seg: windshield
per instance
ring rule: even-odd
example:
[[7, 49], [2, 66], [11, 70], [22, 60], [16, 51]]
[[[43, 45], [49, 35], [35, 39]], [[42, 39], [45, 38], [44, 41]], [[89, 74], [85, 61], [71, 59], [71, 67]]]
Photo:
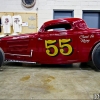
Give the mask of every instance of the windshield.
[[62, 31], [60, 30], [67, 30], [72, 29], [72, 27], [69, 23], [65, 24], [67, 23], [63, 24], [59, 24], [48, 26], [45, 28], [45, 32], [46, 31], [58, 30]]

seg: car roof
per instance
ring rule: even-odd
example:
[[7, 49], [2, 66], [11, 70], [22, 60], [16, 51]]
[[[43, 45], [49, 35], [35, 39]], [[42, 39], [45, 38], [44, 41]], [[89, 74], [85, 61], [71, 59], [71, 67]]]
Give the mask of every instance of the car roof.
[[45, 22], [44, 25], [45, 26], [51, 25], [59, 23], [71, 23], [76, 22], [82, 20], [81, 18], [58, 18], [60, 19], [56, 19]]

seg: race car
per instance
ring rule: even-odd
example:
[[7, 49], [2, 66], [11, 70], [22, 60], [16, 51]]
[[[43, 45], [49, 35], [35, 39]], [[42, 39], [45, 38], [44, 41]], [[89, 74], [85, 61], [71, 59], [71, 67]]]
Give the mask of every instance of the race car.
[[92, 61], [95, 67], [99, 72], [100, 70], [100, 29], [90, 28], [88, 27], [83, 19], [79, 18], [60, 18], [62, 19], [57, 19], [48, 21], [43, 24], [37, 33], [33, 33], [23, 34], [11, 36], [6, 36], [0, 39], [0, 67], [4, 61], [17, 62], [35, 63], [48, 64], [65, 64], [81, 62], [85, 62]]

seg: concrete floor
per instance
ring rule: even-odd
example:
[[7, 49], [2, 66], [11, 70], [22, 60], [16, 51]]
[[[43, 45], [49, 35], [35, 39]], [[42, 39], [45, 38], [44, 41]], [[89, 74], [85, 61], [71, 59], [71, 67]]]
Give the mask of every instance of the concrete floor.
[[24, 64], [23, 66], [14, 64], [7, 64], [3, 66], [4, 70], [0, 72], [0, 99], [57, 99], [58, 100], [63, 99], [78, 99], [83, 100], [81, 99], [87, 100], [85, 99], [93, 100], [93, 94], [98, 93], [100, 93], [100, 72], [97, 72], [90, 68], [86, 68], [82, 69], [78, 67], [75, 63], [73, 67], [69, 65], [70, 66], [64, 66], [66, 65], [60, 66], [56, 65], [55, 67], [49, 66], [31, 65], [26, 65]]

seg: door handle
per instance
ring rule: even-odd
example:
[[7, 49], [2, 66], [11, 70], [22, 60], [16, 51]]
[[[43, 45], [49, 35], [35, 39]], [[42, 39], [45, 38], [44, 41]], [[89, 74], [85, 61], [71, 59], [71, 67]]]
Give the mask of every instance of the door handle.
[[42, 40], [42, 38], [38, 38], [38, 40]]

